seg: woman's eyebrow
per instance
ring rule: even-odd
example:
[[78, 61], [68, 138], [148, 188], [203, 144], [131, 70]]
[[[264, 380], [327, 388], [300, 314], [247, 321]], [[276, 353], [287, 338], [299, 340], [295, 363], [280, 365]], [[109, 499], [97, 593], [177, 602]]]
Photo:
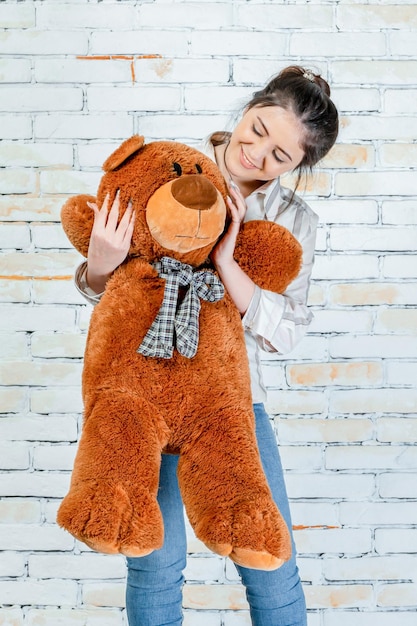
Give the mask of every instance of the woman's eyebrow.
[[[280, 151], [292, 162], [292, 159], [290, 155], [284, 150], [279, 146], [277, 144], [276, 148]], [[259, 122], [262, 126], [266, 134], [269, 136], [269, 133], [267, 128], [262, 120], [258, 115], [257, 118]]]

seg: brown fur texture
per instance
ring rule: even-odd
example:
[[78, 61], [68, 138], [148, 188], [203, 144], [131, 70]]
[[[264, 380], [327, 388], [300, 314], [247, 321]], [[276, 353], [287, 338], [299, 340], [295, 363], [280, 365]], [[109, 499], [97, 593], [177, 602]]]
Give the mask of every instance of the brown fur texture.
[[[228, 294], [216, 302], [201, 301], [198, 354], [188, 359], [175, 350], [172, 359], [146, 357], [136, 351], [157, 314], [163, 298], [165, 283], [150, 263], [167, 255], [196, 267], [207, 266], [207, 258], [225, 225], [227, 186], [213, 161], [194, 149], [175, 142], [153, 142], [146, 145], [139, 136], [126, 141], [107, 159], [97, 197], [79, 196], [68, 201], [62, 211], [62, 224], [73, 245], [86, 256], [94, 216], [85, 203], [89, 199], [101, 203], [108, 192], [112, 201], [119, 188], [122, 214], [130, 199], [137, 214], [129, 257], [114, 273], [92, 315], [85, 355], [83, 375], [84, 422], [70, 488], [58, 511], [58, 524], [95, 550], [132, 556], [146, 555], [163, 545], [163, 522], [157, 501], [161, 453], [179, 453], [178, 479], [186, 511], [197, 536], [213, 551], [246, 567], [274, 570], [291, 556], [289, 530], [274, 503], [261, 464], [255, 436], [248, 363], [241, 318]], [[250, 222], [242, 229], [235, 256], [258, 285], [281, 293], [300, 269], [301, 248], [289, 231], [268, 222]], [[147, 222], [147, 207], [157, 190], [186, 176], [193, 185], [170, 200], [166, 189], [162, 194], [170, 220], [161, 208], [154, 208], [153, 218], [161, 230], [169, 222], [169, 237], [162, 233], [165, 248], [152, 237]], [[190, 228], [190, 211], [196, 215], [205, 238], [199, 239], [199, 229]], [[174, 239], [185, 232], [188, 243], [177, 244]]]

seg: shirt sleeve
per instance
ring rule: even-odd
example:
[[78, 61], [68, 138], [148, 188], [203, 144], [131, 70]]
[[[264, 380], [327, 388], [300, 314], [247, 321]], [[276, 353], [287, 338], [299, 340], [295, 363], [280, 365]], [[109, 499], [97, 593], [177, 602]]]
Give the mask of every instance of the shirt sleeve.
[[307, 306], [307, 301], [310, 284], [311, 273], [313, 268], [316, 233], [316, 223], [309, 227], [305, 236], [300, 240], [303, 250], [302, 266], [298, 275], [281, 295], [256, 286], [255, 291], [248, 308], [242, 320], [245, 330], [249, 332], [255, 337], [260, 348], [268, 352], [277, 352], [281, 354], [286, 354], [293, 350], [297, 344], [305, 334], [313, 318], [313, 314]]
[[76, 269], [74, 280], [75, 286], [78, 291], [90, 304], [95, 305], [99, 302], [104, 292], [98, 294], [93, 291], [88, 285], [86, 280], [87, 268], [87, 261], [85, 261]]

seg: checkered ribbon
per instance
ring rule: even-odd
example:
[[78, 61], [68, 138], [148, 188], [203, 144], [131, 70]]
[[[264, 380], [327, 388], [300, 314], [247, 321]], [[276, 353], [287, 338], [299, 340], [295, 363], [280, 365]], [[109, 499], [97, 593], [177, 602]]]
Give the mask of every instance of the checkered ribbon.
[[[191, 266], [169, 257], [164, 257], [154, 264], [159, 276], [166, 280], [163, 302], [157, 315], [137, 351], [145, 356], [164, 358], [171, 358], [175, 346], [180, 354], [188, 358], [195, 356], [198, 347], [200, 299], [210, 302], [216, 302], [224, 297], [224, 288], [219, 278], [212, 272], [205, 270], [194, 271]], [[181, 304], [178, 307], [178, 295], [180, 287], [189, 287]]]

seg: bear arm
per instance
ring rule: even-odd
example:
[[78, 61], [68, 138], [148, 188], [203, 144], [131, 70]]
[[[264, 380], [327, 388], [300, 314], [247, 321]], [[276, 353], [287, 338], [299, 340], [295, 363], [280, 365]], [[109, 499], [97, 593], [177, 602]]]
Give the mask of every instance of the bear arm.
[[62, 208], [61, 213], [61, 221], [64, 231], [72, 245], [85, 257], [87, 257], [90, 237], [94, 221], [94, 212], [87, 204], [87, 202], [96, 203], [96, 197], [88, 195], [79, 195], [69, 199]]
[[234, 257], [241, 268], [259, 287], [277, 293], [283, 293], [291, 282], [295, 279], [301, 269], [302, 259], [302, 246], [287, 228], [272, 222], [257, 220], [252, 220], [242, 225], [235, 248]]

